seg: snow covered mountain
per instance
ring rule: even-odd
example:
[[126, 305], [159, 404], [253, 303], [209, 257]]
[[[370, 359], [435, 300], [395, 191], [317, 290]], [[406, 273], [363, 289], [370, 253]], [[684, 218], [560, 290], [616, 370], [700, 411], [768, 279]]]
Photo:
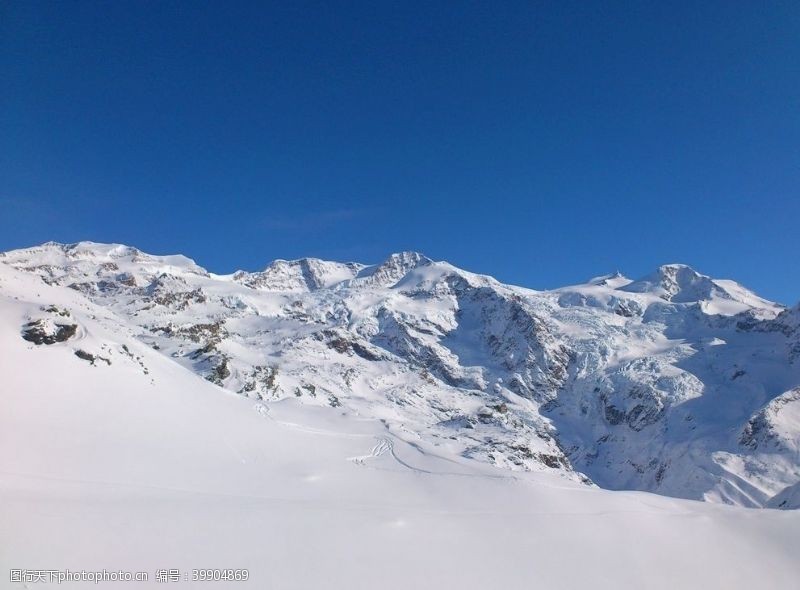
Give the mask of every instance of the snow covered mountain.
[[[539, 319], [535, 295], [413, 256], [393, 257], [389, 265], [353, 269], [349, 283], [322, 287], [292, 281], [292, 292], [256, 290], [231, 277], [213, 277], [183, 257], [152, 257], [128, 248], [82, 244], [74, 247], [50, 246], [6, 255], [0, 269], [0, 564], [3, 588], [32, 588], [39, 573], [123, 571], [149, 576], [131, 587], [162, 588], [158, 573], [176, 571], [182, 588], [208, 588], [195, 571], [247, 574], [247, 581], [217, 581], [213, 587], [303, 589], [502, 588], [695, 589], [717, 588], [779, 590], [797, 585], [800, 511], [747, 509], [585, 486], [558, 439], [570, 424], [558, 416], [569, 400], [561, 398], [580, 369], [563, 331], [567, 317]], [[765, 404], [747, 432], [747, 456], [778, 457], [791, 425], [794, 398], [787, 394]], [[767, 338], [793, 329], [796, 317], [780, 314], [774, 322], [750, 329]], [[552, 293], [546, 304], [582, 316], [596, 308], [558, 305], [565, 293]], [[797, 484], [774, 497], [775, 507], [796, 508]], [[82, 579], [58, 583], [63, 588], [100, 588], [119, 584]], [[318, 278], [343, 271], [341, 266], [322, 264]], [[301, 264], [280, 278], [309, 276]], [[605, 424], [621, 434], [629, 426]]]
[[[508, 285], [411, 252], [393, 254], [377, 266], [307, 259], [271, 262], [263, 271], [214, 275], [184, 256], [153, 256], [127, 246], [84, 242], [68, 245], [54, 243], [0, 254], [0, 295], [37, 301], [11, 329], [47, 364], [47, 349], [74, 347], [73, 361], [112, 375], [121, 362], [146, 377], [151, 368], [145, 357], [180, 366], [265, 408], [285, 399], [310, 413], [326, 411], [381, 421], [393, 440], [421, 447], [455, 465], [493, 466], [516, 472], [545, 472], [582, 484], [754, 507], [796, 508], [800, 475], [800, 307], [788, 309], [763, 299], [733, 281], [712, 279], [684, 265], [670, 264], [641, 279], [632, 281], [617, 273], [553, 291], [537, 291]], [[88, 311], [116, 341], [85, 337], [89, 328], [75, 317]], [[39, 285], [46, 288], [47, 297], [37, 297]]]

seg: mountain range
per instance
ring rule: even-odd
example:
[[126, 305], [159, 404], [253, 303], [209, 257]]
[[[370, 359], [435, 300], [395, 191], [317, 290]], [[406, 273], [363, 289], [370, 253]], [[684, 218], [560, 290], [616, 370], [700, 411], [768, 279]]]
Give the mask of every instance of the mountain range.
[[[12, 328], [46, 369], [48, 349], [67, 348], [73, 363], [86, 365], [112, 382], [137, 371], [143, 379], [158, 379], [148, 355], [133, 352], [137, 345], [156, 352], [158, 358], [252, 402], [266, 414], [272, 405], [289, 400], [298, 408], [380, 422], [390, 440], [415, 446], [450, 464], [491, 466], [499, 473], [547, 473], [586, 487], [654, 492], [662, 495], [749, 507], [800, 508], [800, 306], [787, 307], [764, 299], [732, 280], [713, 279], [683, 264], [668, 264], [637, 280], [613, 273], [559, 289], [540, 291], [509, 285], [412, 252], [394, 253], [378, 264], [329, 262], [317, 259], [276, 260], [257, 272], [210, 273], [186, 256], [153, 256], [128, 245], [88, 243], [50, 243], [0, 254], [0, 296], [29, 303]], [[86, 337], [99, 329], [115, 335], [113, 341]]]

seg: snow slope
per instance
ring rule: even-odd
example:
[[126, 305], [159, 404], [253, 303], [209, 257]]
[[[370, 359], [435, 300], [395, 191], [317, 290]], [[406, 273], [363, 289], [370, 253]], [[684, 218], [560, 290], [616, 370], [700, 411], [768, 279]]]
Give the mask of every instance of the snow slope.
[[[147, 570], [152, 587], [157, 568], [248, 568], [250, 580], [215, 587], [270, 588], [578, 588], [789, 588], [800, 573], [795, 551], [800, 538], [799, 511], [759, 511], [674, 499], [638, 492], [609, 492], [549, 472], [511, 471], [467, 458], [414, 433], [395, 429], [387, 421], [341, 406], [334, 408], [305, 403], [302, 397], [269, 401], [226, 392], [143, 342], [137, 328], [114, 310], [89, 301], [80, 291], [43, 283], [38, 276], [0, 265], [0, 367], [3, 379], [0, 425], [0, 564], [4, 587], [24, 587], [8, 582], [9, 568]], [[20, 330], [41, 318], [44, 333], [58, 335], [58, 326], [76, 326], [73, 334], [48, 345], [22, 339]], [[185, 581], [179, 587], [208, 587], [209, 583]], [[62, 587], [94, 587], [88, 582]]]

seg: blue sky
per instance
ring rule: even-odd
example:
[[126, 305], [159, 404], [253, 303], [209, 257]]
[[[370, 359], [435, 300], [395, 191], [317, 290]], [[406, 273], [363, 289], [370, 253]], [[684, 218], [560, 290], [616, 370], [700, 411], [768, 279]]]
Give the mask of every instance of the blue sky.
[[685, 262], [712, 276], [736, 279], [763, 295], [790, 304], [800, 299], [796, 258], [800, 247], [800, 6], [795, 2], [594, 2], [279, 2], [120, 2], [19, 2], [0, 4], [0, 247], [1, 251], [51, 240], [70, 242], [86, 239], [127, 243], [153, 253], [184, 252], [214, 272], [261, 268], [271, 259], [308, 256], [375, 263], [394, 251], [412, 249], [512, 283], [547, 289], [618, 269], [635, 278], [666, 262]]

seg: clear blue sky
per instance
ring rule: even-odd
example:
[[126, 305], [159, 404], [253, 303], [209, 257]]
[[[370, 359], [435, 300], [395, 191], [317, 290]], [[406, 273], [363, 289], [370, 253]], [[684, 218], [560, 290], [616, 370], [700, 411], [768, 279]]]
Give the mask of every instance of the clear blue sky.
[[512, 283], [547, 289], [618, 269], [637, 277], [666, 262], [685, 262], [712, 276], [737, 279], [765, 296], [790, 304], [800, 299], [800, 10], [798, 2], [371, 2], [0, 2], [0, 251], [51, 240], [124, 242], [154, 253], [183, 252], [215, 272], [262, 268], [270, 259], [307, 256], [375, 262], [393, 251], [412, 249]]

